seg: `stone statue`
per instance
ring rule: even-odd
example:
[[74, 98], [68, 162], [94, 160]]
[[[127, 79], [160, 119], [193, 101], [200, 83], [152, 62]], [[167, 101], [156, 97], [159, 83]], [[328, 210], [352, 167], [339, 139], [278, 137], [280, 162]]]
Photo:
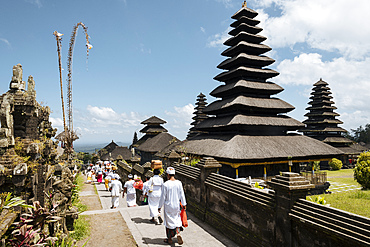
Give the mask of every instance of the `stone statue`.
[[27, 93], [32, 96], [36, 97], [35, 84], [35, 82], [32, 76], [31, 75], [28, 77], [27, 88]]
[[13, 66], [13, 74], [12, 79], [10, 85], [10, 89], [19, 90], [25, 90], [25, 83], [26, 82], [22, 81], [23, 76], [23, 72], [22, 65], [20, 64], [16, 64], [18, 65]]

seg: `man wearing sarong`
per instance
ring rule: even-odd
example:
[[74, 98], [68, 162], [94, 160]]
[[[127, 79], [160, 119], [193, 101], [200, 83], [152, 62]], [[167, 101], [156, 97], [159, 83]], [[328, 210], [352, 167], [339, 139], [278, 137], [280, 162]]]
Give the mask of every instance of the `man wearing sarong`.
[[173, 243], [172, 239], [177, 233], [178, 244], [182, 245], [183, 241], [180, 232], [180, 227], [182, 227], [182, 223], [180, 215], [180, 201], [185, 209], [186, 209], [186, 201], [184, 192], [183, 187], [181, 181], [175, 179], [175, 169], [172, 167], [168, 167], [166, 172], [167, 174], [168, 180], [163, 184], [161, 197], [160, 199], [158, 211], [160, 212], [163, 205], [164, 223], [166, 230], [167, 239], [165, 239], [165, 242], [171, 244]]
[[154, 175], [149, 181], [148, 185], [149, 187], [147, 194], [148, 194], [148, 202], [150, 214], [150, 217], [152, 217], [151, 222], [157, 224], [159, 224], [163, 222], [161, 218], [160, 217], [158, 210], [159, 205], [159, 201], [161, 197], [162, 186], [164, 182], [163, 183], [163, 178], [159, 177], [160, 171], [159, 169], [154, 169], [153, 173]]
[[119, 176], [115, 174], [111, 177], [111, 188], [110, 186], [111, 191], [112, 201], [112, 205], [111, 209], [117, 208], [119, 205], [119, 199], [120, 193], [121, 193], [123, 189], [122, 187], [122, 183], [118, 180], [119, 178]]
[[124, 188], [123, 197], [125, 193], [127, 193], [126, 198], [128, 208], [129, 207], [136, 206], [136, 190], [133, 186], [134, 182], [135, 182], [133, 179], [133, 175], [131, 174], [128, 175], [129, 180], [124, 184]]

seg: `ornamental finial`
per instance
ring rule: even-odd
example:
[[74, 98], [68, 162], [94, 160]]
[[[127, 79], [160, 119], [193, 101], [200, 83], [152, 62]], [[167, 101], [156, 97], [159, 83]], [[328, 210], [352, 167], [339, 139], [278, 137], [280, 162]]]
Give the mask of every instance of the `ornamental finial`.
[[247, 7], [247, 3], [248, 2], [244, 1], [242, 7]]

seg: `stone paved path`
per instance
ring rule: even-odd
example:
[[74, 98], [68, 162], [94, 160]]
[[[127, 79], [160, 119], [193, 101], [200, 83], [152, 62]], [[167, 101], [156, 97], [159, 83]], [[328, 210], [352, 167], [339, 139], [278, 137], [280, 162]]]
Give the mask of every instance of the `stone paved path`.
[[[166, 238], [165, 233], [165, 227], [162, 225], [155, 225], [150, 222], [149, 211], [148, 206], [138, 206], [128, 208], [126, 203], [125, 198], [120, 198], [120, 206], [116, 209], [110, 209], [111, 201], [110, 192], [106, 191], [103, 184], [96, 184], [97, 190], [102, 206], [102, 210], [94, 210], [82, 212], [82, 215], [89, 215], [98, 216], [101, 220], [98, 224], [107, 224], [105, 217], [114, 213], [115, 217], [123, 219], [131, 233], [138, 246], [148, 246], [152, 247], [165, 246], [170, 246], [162, 241]], [[236, 244], [211, 227], [195, 218], [192, 214], [188, 213], [188, 218], [189, 226], [181, 234], [185, 243], [182, 246], [188, 247], [207, 246], [215, 247], [222, 246], [237, 246]], [[122, 246], [120, 245], [115, 245], [116, 241], [112, 242], [105, 237], [106, 242], [99, 245], [90, 245], [93, 246], [103, 246], [107, 245], [112, 246]], [[174, 242], [171, 246], [180, 246], [177, 242], [177, 238], [174, 238]]]
[[359, 185], [350, 185], [342, 183], [334, 182], [327, 181], [331, 184], [330, 185], [328, 192], [329, 191], [333, 193], [345, 192], [348, 191], [357, 190], [361, 189], [361, 186]]

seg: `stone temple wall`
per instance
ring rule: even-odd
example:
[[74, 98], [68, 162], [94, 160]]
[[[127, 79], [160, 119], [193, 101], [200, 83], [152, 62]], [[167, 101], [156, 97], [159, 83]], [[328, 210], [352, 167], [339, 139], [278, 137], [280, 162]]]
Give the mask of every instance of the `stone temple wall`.
[[[322, 246], [329, 247], [340, 246], [349, 247], [370, 245], [370, 219], [305, 200], [307, 194], [314, 186], [303, 177], [296, 173], [287, 172], [277, 176], [268, 183], [272, 190], [265, 191], [228, 177], [218, 174], [217, 170], [222, 166], [212, 158], [204, 158], [194, 167], [183, 165], [173, 165], [176, 171], [175, 177], [182, 182], [188, 203], [187, 208], [193, 215], [211, 225], [240, 246], [308, 246]], [[124, 182], [129, 173], [144, 177], [144, 168], [137, 164], [132, 167], [120, 163], [118, 167], [118, 172]], [[142, 194], [137, 189], [137, 195]]]

